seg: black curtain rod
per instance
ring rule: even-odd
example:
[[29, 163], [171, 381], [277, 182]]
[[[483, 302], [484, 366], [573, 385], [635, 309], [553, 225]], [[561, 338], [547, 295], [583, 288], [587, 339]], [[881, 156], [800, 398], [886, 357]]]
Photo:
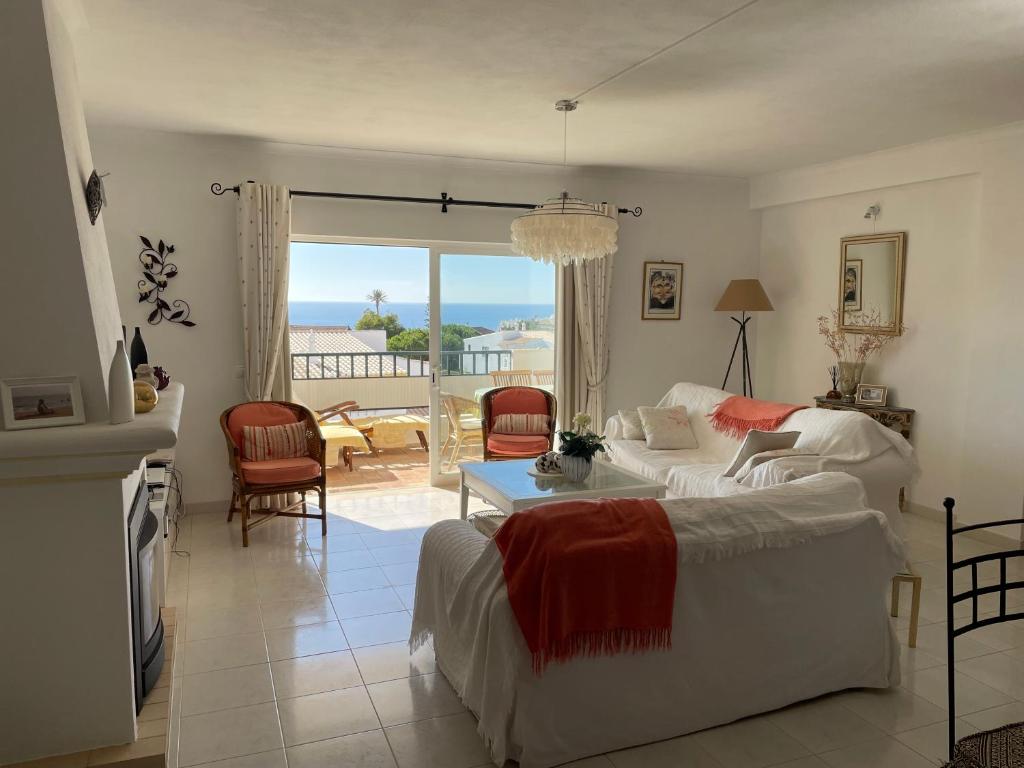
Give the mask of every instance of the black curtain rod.
[[[511, 209], [532, 210], [538, 205], [527, 203], [512, 203], [472, 200], [458, 200], [443, 192], [439, 198], [426, 198], [420, 197], [308, 191], [302, 190], [290, 190], [290, 196], [343, 199], [366, 200], [382, 202], [398, 202], [441, 205], [441, 213], [448, 213], [448, 206], [467, 206]], [[212, 194], [220, 196], [230, 191], [239, 194], [240, 186], [226, 187], [215, 181], [210, 187]], [[642, 216], [642, 208], [638, 206], [634, 208], [617, 208], [619, 213], [632, 215], [636, 217]]]

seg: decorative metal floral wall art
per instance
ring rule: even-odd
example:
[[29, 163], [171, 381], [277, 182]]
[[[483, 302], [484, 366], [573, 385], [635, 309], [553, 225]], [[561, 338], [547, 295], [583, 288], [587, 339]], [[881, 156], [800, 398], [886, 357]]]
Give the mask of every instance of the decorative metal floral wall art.
[[142, 266], [144, 278], [138, 282], [139, 302], [153, 304], [154, 308], [148, 315], [147, 322], [151, 325], [157, 325], [163, 320], [193, 328], [197, 324], [189, 319], [190, 307], [186, 300], [176, 299], [168, 303], [161, 295], [166, 290], [169, 281], [178, 274], [178, 267], [167, 259], [175, 252], [175, 247], [160, 240], [155, 248], [147, 237], [140, 235], [139, 239], [144, 247], [139, 254], [139, 259]]

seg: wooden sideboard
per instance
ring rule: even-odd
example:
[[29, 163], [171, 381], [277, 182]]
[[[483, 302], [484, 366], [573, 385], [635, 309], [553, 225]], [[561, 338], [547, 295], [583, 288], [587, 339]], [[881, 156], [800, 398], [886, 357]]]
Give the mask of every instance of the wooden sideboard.
[[901, 434], [905, 439], [910, 440], [915, 411], [913, 409], [891, 406], [872, 406], [827, 399], [823, 396], [815, 396], [816, 407], [835, 410], [846, 410], [862, 412], [886, 427]]

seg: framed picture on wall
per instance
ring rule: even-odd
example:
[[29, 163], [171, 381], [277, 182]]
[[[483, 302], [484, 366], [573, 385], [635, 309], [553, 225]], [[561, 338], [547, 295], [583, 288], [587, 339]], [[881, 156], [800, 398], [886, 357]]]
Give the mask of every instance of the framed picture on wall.
[[858, 312], [862, 311], [863, 305], [862, 296], [863, 274], [863, 260], [847, 258], [845, 262], [845, 271], [843, 277], [843, 311]]
[[8, 379], [0, 381], [0, 410], [2, 410], [4, 428], [10, 430], [72, 425], [84, 423], [85, 418], [78, 376]]
[[683, 263], [659, 261], [657, 262], [644, 262], [643, 271], [642, 306], [642, 320], [680, 320], [683, 283]]

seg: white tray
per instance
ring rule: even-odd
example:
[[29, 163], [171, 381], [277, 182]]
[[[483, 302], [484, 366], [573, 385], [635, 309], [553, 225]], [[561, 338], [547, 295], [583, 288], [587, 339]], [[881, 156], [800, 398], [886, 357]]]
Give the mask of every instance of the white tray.
[[564, 477], [563, 473], [560, 472], [556, 473], [547, 473], [539, 471], [534, 465], [527, 468], [528, 474], [535, 477], [544, 478], [557, 478]]

